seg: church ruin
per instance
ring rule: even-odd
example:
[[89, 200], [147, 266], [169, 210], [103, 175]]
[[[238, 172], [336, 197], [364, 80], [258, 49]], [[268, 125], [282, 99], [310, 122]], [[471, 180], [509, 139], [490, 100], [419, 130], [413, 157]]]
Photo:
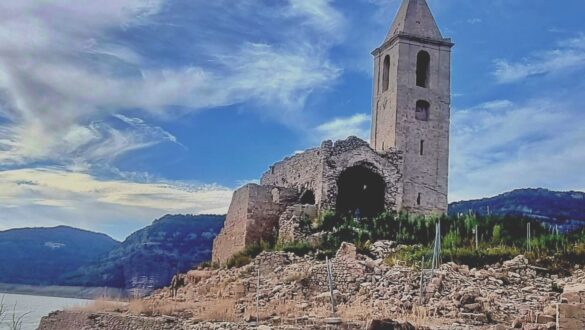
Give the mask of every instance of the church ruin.
[[213, 261], [223, 263], [246, 247], [262, 240], [271, 241], [277, 236], [287, 241], [298, 241], [302, 236], [296, 223], [300, 217], [314, 217], [323, 210], [334, 210], [340, 214], [359, 214], [365, 217], [375, 216], [385, 210], [406, 211], [415, 214], [441, 214], [447, 212], [450, 105], [450, 55], [453, 44], [450, 39], [443, 38], [425, 0], [404, 0], [386, 38], [381, 46], [373, 51], [374, 67], [371, 143], [352, 137], [342, 141], [325, 141], [319, 148], [311, 149], [287, 158], [271, 166], [261, 179], [259, 185], [249, 184], [237, 190], [234, 194], [223, 229], [214, 242]]

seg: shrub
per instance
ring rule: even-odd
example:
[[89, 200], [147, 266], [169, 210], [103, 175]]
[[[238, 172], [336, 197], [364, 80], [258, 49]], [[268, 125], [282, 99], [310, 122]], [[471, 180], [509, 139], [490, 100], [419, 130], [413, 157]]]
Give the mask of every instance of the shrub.
[[298, 256], [303, 256], [312, 251], [314, 251], [314, 248], [307, 242], [296, 242], [294, 243], [287, 244], [281, 245], [277, 245], [276, 250], [287, 252], [291, 252]]

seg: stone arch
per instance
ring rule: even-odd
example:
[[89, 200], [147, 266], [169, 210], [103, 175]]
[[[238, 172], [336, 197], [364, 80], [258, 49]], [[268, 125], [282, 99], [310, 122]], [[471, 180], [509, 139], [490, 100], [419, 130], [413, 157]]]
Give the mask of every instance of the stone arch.
[[356, 214], [358, 209], [361, 217], [373, 217], [381, 213], [385, 210], [385, 192], [386, 184], [383, 178], [376, 169], [365, 164], [350, 167], [341, 172], [337, 180], [337, 186], [338, 190], [336, 206], [336, 210], [339, 214], [346, 215], [350, 214], [352, 215]]
[[420, 87], [427, 88], [429, 87], [430, 67], [430, 56], [428, 52], [421, 50], [417, 56], [416, 79], [416, 85]]

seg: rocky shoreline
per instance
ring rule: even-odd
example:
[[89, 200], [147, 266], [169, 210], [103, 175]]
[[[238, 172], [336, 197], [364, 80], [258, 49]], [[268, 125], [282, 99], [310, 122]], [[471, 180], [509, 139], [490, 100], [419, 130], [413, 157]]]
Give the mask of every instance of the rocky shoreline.
[[[519, 256], [512, 260], [479, 269], [470, 269], [466, 266], [447, 263], [431, 273], [425, 272], [421, 279], [421, 270], [399, 265], [390, 266], [384, 263], [384, 258], [392, 249], [393, 244], [381, 242], [373, 246], [375, 259], [357, 253], [354, 245], [344, 244], [331, 261], [335, 291], [336, 315], [345, 322], [343, 329], [365, 329], [372, 320], [392, 319], [407, 322], [417, 329], [504, 329], [513, 328], [536, 329], [556, 329], [571, 329], [585, 323], [585, 271], [577, 265], [571, 276], [562, 278], [530, 265], [525, 257]], [[142, 300], [142, 310], [133, 311], [140, 316], [131, 316], [131, 312], [96, 314], [92, 318], [86, 314], [54, 314], [41, 321], [41, 330], [68, 329], [70, 323], [84, 329], [99, 329], [92, 324], [106, 324], [108, 329], [150, 329], [150, 322], [155, 322], [157, 329], [248, 329], [259, 315], [259, 324], [272, 329], [314, 329], [338, 328], [325, 323], [331, 316], [331, 296], [328, 289], [326, 263], [311, 256], [299, 257], [291, 253], [277, 252], [264, 252], [254, 259], [253, 263], [240, 268], [226, 269], [197, 269], [181, 275], [180, 287], [159, 290]], [[85, 323], [83, 327], [65, 320], [69, 317], [91, 319], [93, 323]], [[261, 276], [258, 288], [258, 272]]]

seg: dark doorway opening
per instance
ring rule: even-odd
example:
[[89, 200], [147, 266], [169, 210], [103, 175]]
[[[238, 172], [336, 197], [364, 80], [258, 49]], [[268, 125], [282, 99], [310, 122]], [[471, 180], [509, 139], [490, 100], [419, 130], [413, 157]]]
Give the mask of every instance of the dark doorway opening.
[[361, 217], [373, 217], [383, 212], [385, 208], [385, 203], [384, 199], [385, 191], [385, 184], [382, 177], [364, 166], [355, 166], [344, 171], [340, 176], [338, 180], [338, 192], [336, 209], [339, 214], [346, 215], [358, 215]]
[[312, 190], [305, 190], [301, 195], [300, 199], [300, 203], [303, 204], [315, 205], [315, 196]]

